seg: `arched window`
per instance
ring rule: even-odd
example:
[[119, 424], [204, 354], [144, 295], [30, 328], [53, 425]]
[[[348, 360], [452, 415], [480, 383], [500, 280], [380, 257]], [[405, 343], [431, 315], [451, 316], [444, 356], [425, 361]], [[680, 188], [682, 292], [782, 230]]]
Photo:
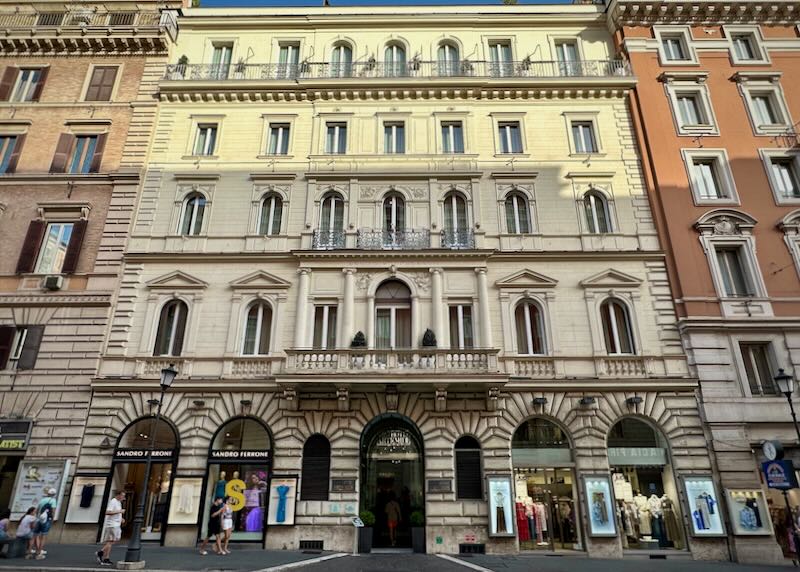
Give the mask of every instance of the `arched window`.
[[454, 76], [458, 75], [460, 64], [460, 57], [458, 47], [450, 42], [440, 44], [437, 54], [438, 58], [438, 70], [440, 76]]
[[395, 43], [391, 43], [386, 46], [384, 53], [384, 57], [386, 73], [387, 76], [403, 76], [407, 75], [406, 51], [402, 45]]
[[154, 351], [154, 356], [180, 356], [182, 351], [188, 312], [188, 308], [184, 302], [180, 300], [172, 300], [163, 306], [160, 315]]
[[327, 438], [319, 434], [310, 436], [304, 445], [303, 450], [302, 469], [301, 490], [300, 499], [306, 501], [327, 501], [329, 496], [330, 464], [331, 447]]
[[601, 304], [600, 309], [604, 339], [608, 354], [635, 354], [635, 349], [629, 312], [627, 306], [618, 300], [612, 299], [607, 299]]
[[455, 444], [456, 499], [483, 499], [482, 488], [481, 453], [480, 445], [477, 440], [470, 436], [462, 436]]
[[527, 198], [522, 194], [518, 192], [508, 194], [505, 201], [506, 222], [508, 232], [514, 234], [527, 234], [531, 232], [531, 224]]
[[177, 437], [173, 426], [162, 418], [156, 423], [155, 417], [144, 417], [135, 421], [129, 426], [120, 437], [117, 447], [121, 449], [149, 449], [151, 437], [153, 440], [155, 449], [177, 449]]
[[245, 326], [243, 349], [242, 352], [245, 355], [267, 355], [270, 351], [270, 341], [272, 322], [272, 310], [269, 304], [263, 301], [256, 301], [248, 309]]
[[468, 228], [467, 215], [467, 206], [466, 201], [460, 193], [454, 192], [448, 194], [445, 198], [443, 206], [444, 212], [443, 246], [453, 248], [467, 248], [471, 246], [472, 241], [471, 229]]
[[389, 231], [401, 231], [405, 229], [405, 205], [403, 197], [397, 193], [391, 193], [385, 197], [383, 204], [383, 218], [384, 230]]
[[206, 205], [206, 199], [201, 193], [192, 193], [185, 198], [183, 205], [180, 226], [180, 234], [187, 236], [200, 235], [203, 225], [203, 218]]
[[337, 193], [328, 193], [322, 198], [320, 213], [320, 225], [315, 237], [315, 247], [324, 249], [341, 248], [344, 246], [344, 201], [341, 195]]
[[331, 75], [334, 77], [350, 77], [352, 74], [352, 49], [349, 44], [343, 43], [339, 43], [334, 46], [331, 56]]
[[282, 200], [277, 194], [268, 194], [261, 200], [260, 211], [259, 234], [269, 236], [279, 234], [281, 230], [282, 212]]
[[603, 194], [595, 190], [591, 190], [584, 195], [583, 203], [586, 217], [587, 228], [590, 233], [599, 234], [611, 232], [612, 228], [608, 204]]
[[377, 348], [411, 348], [411, 293], [408, 287], [398, 280], [388, 280], [377, 288], [375, 295], [375, 339]]
[[524, 300], [517, 305], [515, 312], [515, 321], [517, 341], [517, 352], [521, 355], [541, 355], [546, 353], [546, 346], [544, 332], [544, 324], [542, 312], [540, 307], [534, 300]]

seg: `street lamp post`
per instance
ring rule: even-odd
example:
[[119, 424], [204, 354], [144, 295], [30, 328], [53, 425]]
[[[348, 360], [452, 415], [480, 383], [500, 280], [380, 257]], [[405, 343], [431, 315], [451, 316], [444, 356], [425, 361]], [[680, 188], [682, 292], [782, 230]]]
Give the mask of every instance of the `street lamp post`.
[[[794, 409], [792, 397], [795, 389], [795, 380], [793, 376], [786, 373], [783, 368], [780, 368], [774, 380], [779, 390], [787, 398], [799, 446], [800, 444], [800, 427], [798, 424], [796, 413]], [[783, 490], [787, 514], [787, 526], [793, 537], [796, 550], [800, 550], [800, 538], [793, 519], [787, 490]]]
[[144, 513], [149, 491], [149, 484], [152, 462], [152, 453], [155, 447], [155, 436], [160, 420], [163, 401], [165, 393], [170, 387], [178, 373], [172, 363], [170, 366], [161, 370], [160, 387], [161, 391], [156, 414], [150, 433], [144, 476], [143, 491], [140, 495], [135, 515], [132, 524], [132, 533], [125, 556], [125, 562], [141, 562], [141, 529], [144, 522]]

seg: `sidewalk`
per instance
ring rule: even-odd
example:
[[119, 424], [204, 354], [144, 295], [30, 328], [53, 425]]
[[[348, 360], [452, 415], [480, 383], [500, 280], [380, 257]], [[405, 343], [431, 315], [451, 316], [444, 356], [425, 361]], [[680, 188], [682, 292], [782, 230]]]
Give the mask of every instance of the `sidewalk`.
[[[151, 545], [143, 545], [142, 554], [148, 572], [163, 571], [222, 571], [251, 572], [260, 571], [288, 564], [330, 556], [336, 553], [306, 553], [298, 551], [267, 551], [259, 546], [247, 545], [235, 545], [231, 547], [232, 555], [220, 556], [210, 553], [202, 557], [196, 549], [181, 547], [162, 547]], [[33, 572], [47, 570], [58, 570], [62, 572], [116, 569], [112, 567], [102, 567], [97, 564], [94, 553], [99, 549], [99, 545], [47, 544], [48, 554], [46, 560], [27, 560], [23, 558], [7, 559], [0, 559], [0, 571], [7, 572], [12, 570]], [[111, 557], [112, 561], [123, 560], [126, 547], [121, 545], [114, 547]]]

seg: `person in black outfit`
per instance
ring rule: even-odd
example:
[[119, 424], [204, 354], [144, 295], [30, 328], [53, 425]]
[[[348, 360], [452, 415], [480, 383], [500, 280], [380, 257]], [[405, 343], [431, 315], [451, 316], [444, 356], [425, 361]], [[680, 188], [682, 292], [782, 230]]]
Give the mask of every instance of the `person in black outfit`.
[[206, 548], [212, 535], [215, 537], [215, 543], [214, 552], [217, 554], [222, 554], [222, 550], [220, 542], [220, 536], [222, 532], [221, 520], [221, 516], [224, 509], [223, 498], [215, 498], [209, 509], [209, 513], [207, 534], [200, 547], [200, 554], [204, 555], [208, 554]]

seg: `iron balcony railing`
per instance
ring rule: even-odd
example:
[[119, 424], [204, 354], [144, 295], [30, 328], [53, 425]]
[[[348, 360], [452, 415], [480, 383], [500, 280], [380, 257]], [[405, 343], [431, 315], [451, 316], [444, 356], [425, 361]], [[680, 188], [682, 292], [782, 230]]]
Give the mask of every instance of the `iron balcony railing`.
[[55, 11], [0, 13], [0, 29], [10, 30], [15, 29], [60, 28], [115, 27], [156, 27], [160, 25], [161, 14], [157, 12], [124, 11], [98, 12], [91, 9], [73, 9], [75, 10]]
[[562, 62], [556, 61], [538, 61], [500, 62], [466, 61], [454, 62], [422, 61], [398, 64], [379, 62], [332, 63], [328, 62], [306, 62], [294, 64], [174, 64], [168, 66], [164, 79], [168, 80], [211, 81], [237, 80], [258, 81], [270, 80], [335, 79], [347, 78], [358, 79], [430, 78], [547, 78], [632, 76], [628, 62], [621, 60], [589, 60]]
[[344, 230], [323, 230], [319, 229], [314, 231], [312, 242], [312, 248], [316, 250], [326, 250], [345, 249], [345, 234]]
[[361, 249], [370, 250], [417, 250], [430, 248], [430, 232], [426, 229], [404, 229], [400, 230], [366, 229], [359, 229], [357, 237], [357, 247]]
[[454, 230], [446, 229], [442, 231], [441, 240], [443, 248], [458, 249], [474, 249], [475, 245], [474, 232], [471, 230]]

